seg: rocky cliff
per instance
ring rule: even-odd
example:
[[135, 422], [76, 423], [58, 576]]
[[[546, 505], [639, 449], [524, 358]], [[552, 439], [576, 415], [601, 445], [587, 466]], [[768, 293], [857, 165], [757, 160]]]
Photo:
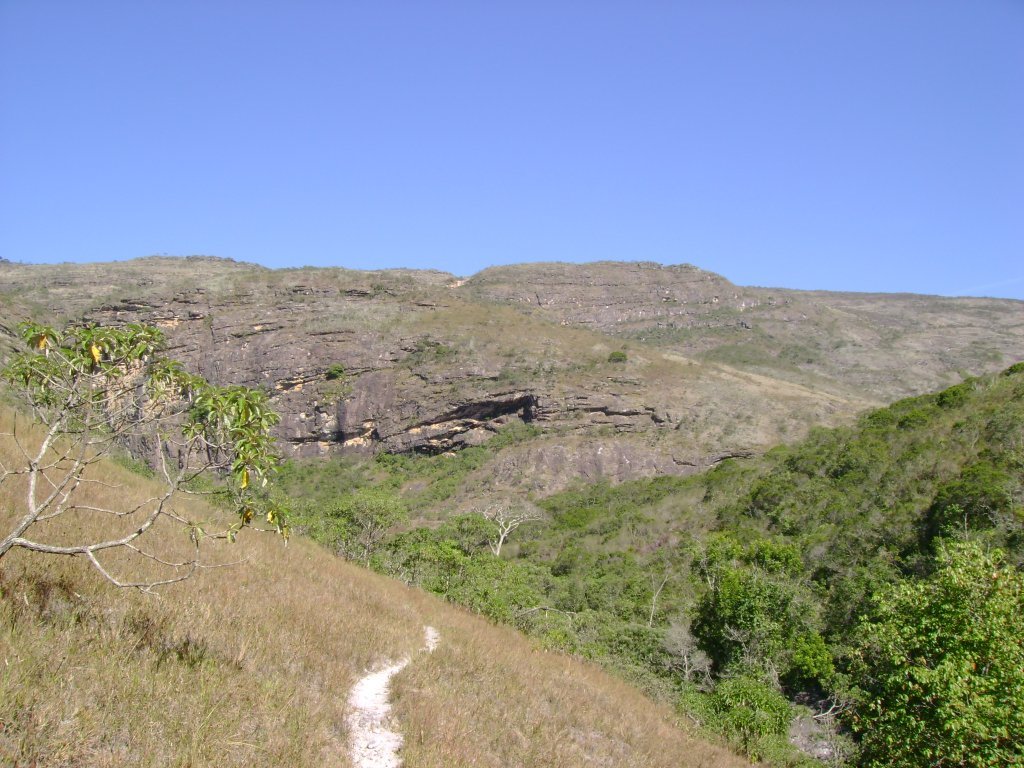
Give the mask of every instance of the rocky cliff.
[[27, 315], [63, 322], [149, 322], [166, 330], [173, 355], [212, 381], [264, 387], [283, 416], [279, 436], [288, 453], [299, 457], [376, 451], [441, 453], [485, 442], [510, 420], [534, 424], [535, 440], [504, 450], [488, 471], [496, 484], [560, 487], [575, 477], [631, 478], [653, 474], [692, 472], [728, 455], [800, 435], [813, 423], [837, 423], [879, 400], [933, 387], [965, 373], [987, 371], [1024, 356], [1024, 303], [994, 300], [866, 296], [742, 288], [693, 266], [665, 267], [650, 264], [530, 265], [489, 269], [465, 282], [447, 273], [401, 270], [362, 272], [339, 269], [270, 270], [220, 259], [148, 258], [121, 264], [39, 266], [0, 263], [0, 329]]

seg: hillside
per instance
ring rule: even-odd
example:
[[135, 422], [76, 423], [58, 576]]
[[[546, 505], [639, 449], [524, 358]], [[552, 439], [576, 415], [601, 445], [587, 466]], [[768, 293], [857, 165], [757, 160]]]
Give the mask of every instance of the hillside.
[[803, 436], [812, 425], [842, 425], [866, 407], [949, 384], [1024, 356], [1024, 303], [1004, 300], [866, 295], [742, 288], [697, 267], [625, 263], [525, 265], [489, 269], [467, 280], [432, 271], [315, 269], [270, 270], [219, 258], [150, 258], [121, 263], [47, 266], [0, 263], [0, 333], [25, 316], [56, 322], [152, 322], [168, 332], [174, 355], [215, 383], [240, 383], [265, 389], [284, 418], [277, 434], [291, 457], [318, 457], [386, 452], [440, 454], [482, 444], [508, 423], [525, 421], [534, 428], [528, 439], [504, 447], [480, 473], [484, 490], [552, 493], [580, 480], [622, 481], [657, 475], [690, 475], [733, 455], [743, 455]]
[[[357, 678], [382, 661], [418, 650], [426, 623], [440, 630], [441, 644], [433, 654], [423, 655], [395, 680], [395, 714], [406, 739], [406, 766], [740, 766], [746, 763], [679, 730], [676, 716], [599, 670], [562, 655], [544, 652], [534, 643], [430, 596], [339, 560], [314, 543], [299, 539], [284, 548], [279, 540], [252, 534], [215, 552], [222, 563], [244, 558], [242, 564], [205, 571], [190, 581], [164, 588], [159, 597], [114, 590], [82, 562], [14, 552], [4, 558], [0, 581], [0, 763], [17, 766], [349, 766], [346, 696]], [[151, 492], [147, 480], [109, 462], [95, 471], [122, 499]], [[0, 482], [0, 525], [18, 510], [18, 477]], [[175, 527], [160, 534], [173, 546], [188, 537]], [[14, 463], [9, 440], [0, 441], [0, 462]], [[3, 411], [0, 432], [10, 431], [10, 412]]]
[[[496, 500], [406, 531], [396, 530], [374, 549], [373, 567], [521, 629], [551, 647], [601, 661], [660, 697], [673, 699], [691, 719], [730, 736], [749, 753], [787, 765], [786, 728], [813, 755], [865, 765], [911, 765], [865, 737], [875, 757], [858, 762], [848, 731], [878, 719], [865, 696], [877, 671], [866, 633], [893, 615], [878, 605], [889, 595], [925, 589], [952, 566], [963, 589], [965, 571], [983, 579], [971, 598], [947, 596], [939, 604], [940, 616], [917, 653], [926, 669], [941, 665], [925, 656], [947, 651], [966, 628], [940, 640], [942, 629], [982, 620], [981, 608], [1003, 568], [1008, 589], [1003, 613], [986, 626], [975, 660], [935, 675], [949, 682], [952, 711], [985, 710], [981, 717], [1007, 724], [1006, 740], [981, 727], [950, 725], [980, 755], [993, 748], [1011, 762], [964, 762], [968, 765], [1017, 764], [1024, 756], [1020, 702], [1024, 702], [1024, 647], [1019, 630], [1024, 617], [1024, 490], [1024, 363], [1003, 371], [865, 413], [853, 427], [814, 429], [806, 439], [753, 459], [729, 461], [700, 475], [584, 485], [538, 500], [541, 513], [513, 531], [499, 558], [492, 551], [498, 529], [484, 515]], [[466, 482], [442, 456], [363, 465], [292, 466], [282, 485], [293, 497], [297, 523], [341, 553], [351, 553], [351, 499], [367, 486], [388, 489], [421, 516], [446, 506], [453, 487]], [[745, 681], [766, 710], [779, 706], [781, 721], [755, 727], [721, 699], [736, 679]], [[789, 711], [780, 695], [811, 710]], [[919, 705], [925, 713], [936, 709], [932, 698]], [[938, 740], [930, 724], [916, 730]], [[1000, 647], [985, 648], [1001, 631]], [[896, 669], [899, 681], [912, 672]]]
[[828, 389], [843, 386], [886, 402], [953, 383], [951, 376], [986, 371], [1020, 358], [1024, 328], [1024, 303], [1012, 300], [957, 298], [903, 294], [865, 294], [736, 286], [722, 277], [690, 265], [664, 267], [656, 264], [603, 262], [594, 264], [530, 264], [486, 269], [468, 280], [464, 288], [480, 298], [507, 303], [533, 315], [672, 350], [695, 359], [722, 363]]

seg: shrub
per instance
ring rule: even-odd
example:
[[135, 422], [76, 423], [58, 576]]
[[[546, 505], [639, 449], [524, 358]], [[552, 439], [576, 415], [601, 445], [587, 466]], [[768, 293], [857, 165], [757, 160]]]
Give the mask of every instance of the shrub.
[[[287, 537], [283, 516], [264, 489], [278, 462], [270, 429], [280, 421], [263, 392], [240, 386], [217, 387], [186, 371], [179, 362], [163, 357], [165, 335], [155, 327], [131, 324], [122, 327], [72, 326], [62, 331], [26, 321], [18, 328], [27, 348], [13, 355], [0, 374], [30, 406], [39, 431], [16, 427], [1, 435], [16, 444], [19, 462], [10, 467], [0, 465], [0, 484], [18, 475], [26, 476], [28, 491], [10, 530], [0, 530], [0, 560], [14, 548], [45, 554], [85, 559], [113, 585], [146, 590], [188, 578], [203, 566], [200, 544], [211, 538], [233, 539], [259, 515]], [[150, 498], [134, 502], [117, 493], [102, 505], [90, 502], [88, 490], [104, 483], [93, 466], [121, 445], [143, 450], [160, 469], [161, 493]], [[218, 490], [228, 499], [239, 519], [222, 530], [210, 531], [207, 524], [182, 516], [171, 501], [180, 491], [194, 487], [204, 474], [216, 474], [224, 479]], [[159, 537], [148, 535], [169, 520], [187, 532], [190, 555], [176, 558], [149, 548]], [[86, 539], [80, 528], [89, 519], [106, 521], [102, 532]], [[60, 518], [75, 539], [56, 536], [52, 525]], [[131, 567], [105, 560], [114, 553], [134, 559]], [[149, 570], [154, 564], [162, 566], [161, 574]]]
[[747, 755], [754, 759], [761, 758], [760, 742], [767, 737], [784, 735], [787, 731], [791, 717], [790, 705], [778, 691], [757, 679], [747, 676], [738, 676], [721, 681], [711, 695], [711, 705], [717, 725], [729, 736], [737, 740]]
[[1013, 480], [1007, 472], [983, 460], [965, 468], [959, 478], [941, 487], [928, 511], [926, 519], [926, 543], [943, 533], [991, 528], [1009, 516], [1014, 501], [1009, 489]]
[[960, 407], [968, 401], [974, 385], [973, 380], [968, 380], [944, 390], [937, 395], [937, 404], [942, 408], [948, 409]]
[[906, 412], [898, 421], [897, 426], [901, 429], [907, 430], [920, 428], [925, 426], [929, 423], [931, 416], [930, 412], [925, 408], [918, 408]]

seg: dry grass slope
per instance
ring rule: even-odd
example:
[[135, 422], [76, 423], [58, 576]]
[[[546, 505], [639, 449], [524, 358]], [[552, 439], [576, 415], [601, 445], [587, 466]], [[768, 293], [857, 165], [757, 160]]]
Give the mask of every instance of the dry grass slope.
[[[12, 552], [0, 566], [0, 764], [16, 766], [347, 766], [346, 697], [353, 682], [375, 663], [416, 651], [426, 623], [440, 629], [443, 644], [432, 656], [422, 655], [395, 680], [396, 714], [406, 739], [405, 766], [741, 766], [742, 760], [681, 731], [673, 715], [614, 678], [571, 658], [542, 652], [524, 638], [401, 585], [338, 560], [311, 542], [298, 539], [285, 550], [278, 539], [252, 534], [214, 554], [225, 561], [244, 556], [244, 564], [206, 571], [191, 581], [168, 587], [157, 597], [112, 589], [83, 563]], [[99, 471], [123, 498], [148, 493], [147, 480], [109, 463]], [[0, 486], [0, 525], [16, 514], [22, 489], [11, 477]], [[168, 528], [160, 533], [172, 549], [182, 532]], [[11, 461], [12, 444], [0, 443], [0, 456]], [[85, 520], [78, 523], [84, 531], [97, 522]]]

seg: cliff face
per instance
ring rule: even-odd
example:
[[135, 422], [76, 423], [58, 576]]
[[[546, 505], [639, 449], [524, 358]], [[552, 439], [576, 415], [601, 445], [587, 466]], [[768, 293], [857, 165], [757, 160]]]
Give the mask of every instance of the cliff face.
[[[467, 307], [458, 297], [448, 297], [446, 302], [417, 300], [397, 292], [330, 286], [325, 281], [318, 286], [259, 287], [229, 299], [198, 287], [175, 295], [163, 303], [139, 298], [104, 304], [83, 314], [83, 320], [101, 324], [146, 321], [164, 329], [171, 342], [170, 353], [213, 382], [266, 388], [283, 417], [279, 435], [295, 456], [314, 456], [340, 452], [407, 451], [438, 453], [484, 442], [511, 419], [535, 424], [548, 434], [588, 434], [595, 440], [677, 430], [686, 417], [688, 397], [671, 381], [658, 388], [655, 379], [607, 361], [609, 350], [599, 337], [586, 335], [553, 342], [538, 335], [533, 324], [517, 330], [518, 317], [511, 312], [495, 327], [496, 337], [489, 340], [456, 323]], [[647, 470], [670, 471], [673, 465], [634, 453], [638, 469], [629, 472], [628, 439], [614, 451], [622, 460], [602, 462], [603, 472], [621, 463], [626, 477]], [[547, 361], [531, 364], [535, 353], [517, 346], [553, 346]]]
[[561, 487], [575, 477], [622, 479], [660, 473], [690, 473], [732, 452], [747, 451], [802, 434], [810, 424], [840, 422], [874, 402], [950, 383], [962, 373], [992, 370], [1024, 356], [1024, 303], [993, 300], [813, 293], [739, 287], [693, 266], [663, 267], [651, 264], [527, 265], [489, 269], [465, 282], [445, 273], [402, 270], [359, 272], [337, 269], [270, 270], [225, 260], [153, 258], [114, 264], [36, 266], [0, 264], [0, 332], [23, 316], [99, 323], [148, 322], [165, 329], [174, 355], [212, 381], [265, 388], [283, 417], [278, 434], [288, 453], [299, 457], [377, 451], [441, 453], [484, 442], [511, 420], [536, 425], [536, 440], [503, 452], [488, 471], [495, 484]]

